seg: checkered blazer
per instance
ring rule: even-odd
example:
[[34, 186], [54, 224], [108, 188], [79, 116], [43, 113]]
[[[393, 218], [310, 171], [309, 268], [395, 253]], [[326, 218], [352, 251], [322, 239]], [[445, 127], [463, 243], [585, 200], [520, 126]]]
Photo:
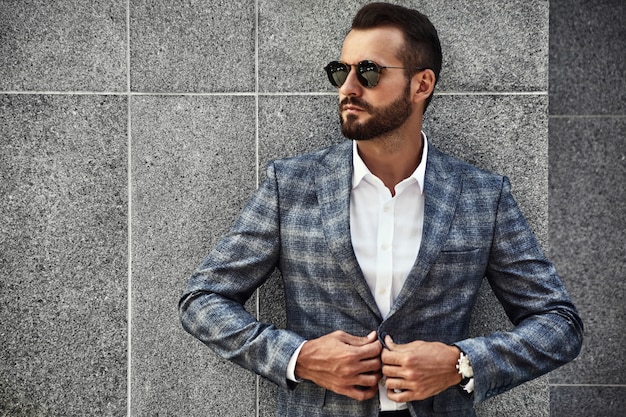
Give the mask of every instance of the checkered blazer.
[[[278, 384], [277, 415], [282, 417], [315, 416], [378, 416], [378, 398], [359, 402], [326, 390], [307, 381], [297, 384], [286, 381], [288, 359], [302, 342], [339, 329], [361, 337], [374, 330], [387, 332], [398, 344], [416, 340], [437, 341], [456, 345], [470, 357], [475, 373], [475, 392], [470, 396], [455, 386], [432, 398], [408, 405], [415, 416], [474, 416], [473, 405], [545, 373], [573, 359], [579, 352], [582, 339], [582, 323], [551, 263], [547, 261], [510, 192], [509, 179], [476, 168], [447, 155], [429, 144], [424, 190], [425, 210], [422, 244], [415, 263], [387, 318], [383, 320], [356, 260], [351, 243], [349, 213], [352, 167], [352, 144], [347, 141], [315, 153], [269, 163], [266, 179], [248, 202], [235, 223], [191, 277], [179, 304], [181, 320], [185, 329], [222, 356]], [[287, 321], [286, 330], [256, 320], [242, 305], [277, 267], [284, 282]], [[474, 338], [468, 338], [470, 315], [485, 276], [514, 326], [512, 330]]]

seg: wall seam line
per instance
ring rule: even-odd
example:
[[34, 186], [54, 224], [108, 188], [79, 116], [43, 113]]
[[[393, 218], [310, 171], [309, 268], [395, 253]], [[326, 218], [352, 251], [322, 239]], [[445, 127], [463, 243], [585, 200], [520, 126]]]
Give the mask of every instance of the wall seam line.
[[548, 115], [552, 119], [591, 119], [612, 118], [625, 118], [626, 114], [605, 114], [607, 115], [599, 114], [561, 114], [557, 115]]
[[127, 108], [127, 194], [128, 201], [127, 226], [127, 254], [128, 258], [127, 263], [127, 361], [127, 417], [132, 417], [132, 412], [131, 408], [132, 402], [132, 301], [132, 163], [131, 104], [132, 96], [131, 92], [130, 57], [130, 0], [126, 0], [126, 30], [127, 34], [126, 51], [126, 86]]
[[550, 387], [597, 387], [616, 388], [626, 388], [626, 384], [549, 384]]
[[[256, 91], [250, 92], [159, 92], [140, 91], [136, 92], [130, 91], [130, 85], [127, 92], [91, 91], [0, 91], [0, 95], [106, 95], [129, 96], [260, 96], [336, 96], [337, 92], [330, 91], [310, 92], [299, 91], [289, 92], [262, 92], [258, 91], [258, 80], [255, 80], [256, 86]], [[549, 94], [543, 91], [527, 92], [506, 91], [502, 92], [478, 91], [444, 91], [434, 93], [435, 96], [546, 96]], [[255, 77], [259, 78], [256, 72], [259, 69], [255, 69]]]
[[[255, 156], [256, 188], [258, 188], [260, 176], [259, 171], [260, 160], [259, 155], [259, 4], [258, 0], [255, 0], [254, 13], [254, 22], [255, 44], [254, 48], [255, 72], [255, 89], [254, 93], [255, 101]], [[260, 417], [260, 403], [261, 399], [260, 386], [260, 376], [256, 374], [255, 381], [255, 416]], [[260, 293], [258, 287], [255, 292], [256, 302], [256, 314], [257, 320], [260, 320], [261, 315], [260, 308]]]

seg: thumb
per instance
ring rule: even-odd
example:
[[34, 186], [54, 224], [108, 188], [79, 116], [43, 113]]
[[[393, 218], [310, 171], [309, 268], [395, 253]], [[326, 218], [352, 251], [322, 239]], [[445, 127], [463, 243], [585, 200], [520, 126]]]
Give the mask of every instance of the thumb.
[[345, 333], [342, 334], [341, 340], [345, 343], [352, 346], [363, 346], [373, 342], [377, 339], [377, 335], [376, 331], [372, 331], [366, 336], [358, 336]]
[[392, 336], [386, 335], [384, 339], [385, 344], [388, 350], [394, 350], [397, 346], [391, 337]]
[[376, 331], [372, 331], [367, 335], [363, 337], [359, 337], [360, 345], [366, 345], [375, 342], [377, 339], [377, 333]]
[[371, 332], [366, 336], [362, 338], [361, 339], [363, 343], [363, 345], [371, 343], [377, 340], [377, 333], [375, 330]]

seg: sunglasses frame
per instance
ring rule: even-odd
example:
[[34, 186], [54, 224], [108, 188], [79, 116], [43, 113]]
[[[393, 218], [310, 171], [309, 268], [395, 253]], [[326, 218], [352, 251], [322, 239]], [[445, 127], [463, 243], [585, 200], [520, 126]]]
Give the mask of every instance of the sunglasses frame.
[[[350, 64], [340, 61], [332, 61], [324, 67], [330, 82], [335, 87], [340, 88], [344, 83], [353, 67], [356, 67], [356, 73], [359, 83], [366, 88], [374, 88], [378, 83], [380, 78], [380, 74], [383, 69], [406, 69], [406, 67], [386, 66], [382, 66], [371, 60], [363, 60], [355, 64]], [[341, 83], [333, 76], [340, 72], [345, 72], [345, 78]], [[373, 72], [377, 75], [374, 81], [363, 75], [367, 72]], [[427, 68], [418, 67], [417, 70], [421, 71]]]

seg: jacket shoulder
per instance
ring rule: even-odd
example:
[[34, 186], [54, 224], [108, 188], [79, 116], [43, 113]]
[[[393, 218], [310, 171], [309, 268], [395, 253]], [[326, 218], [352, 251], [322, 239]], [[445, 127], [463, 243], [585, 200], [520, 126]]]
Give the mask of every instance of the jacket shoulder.
[[485, 185], [490, 184], [501, 186], [502, 182], [506, 181], [506, 177], [500, 174], [489, 171], [478, 167], [470, 163], [443, 152], [434, 146], [429, 146], [429, 156], [427, 164], [431, 163], [434, 169], [445, 174], [452, 175], [457, 175], [461, 177], [464, 183], [473, 182], [481, 183]]
[[274, 160], [269, 162], [268, 167], [272, 167], [278, 176], [286, 175], [300, 177], [308, 177], [314, 174], [319, 167], [330, 165], [341, 165], [352, 164], [351, 156], [352, 149], [352, 145], [350, 141], [344, 141], [335, 145], [312, 152], [295, 156]]

